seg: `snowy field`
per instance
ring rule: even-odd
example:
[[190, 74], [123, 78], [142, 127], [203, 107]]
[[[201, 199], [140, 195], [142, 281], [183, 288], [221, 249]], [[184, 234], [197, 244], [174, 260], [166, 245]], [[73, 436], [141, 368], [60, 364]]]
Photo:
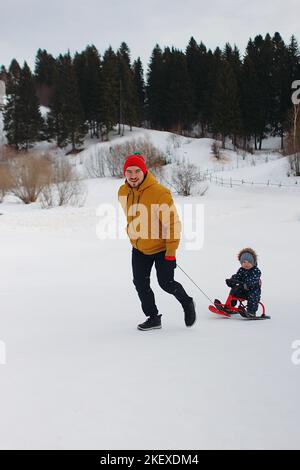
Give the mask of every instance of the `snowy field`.
[[[204, 197], [174, 198], [179, 208], [185, 203], [204, 205], [204, 244], [201, 250], [189, 251], [183, 239], [177, 257], [178, 263], [210, 297], [224, 299], [229, 291], [223, 280], [237, 271], [236, 252], [247, 245], [257, 250], [263, 277], [263, 300], [273, 320], [262, 322], [246, 322], [239, 318], [225, 319], [208, 312], [209, 302], [177, 267], [176, 276], [196, 302], [198, 315], [197, 325], [191, 329], [185, 328], [181, 308], [175, 299], [160, 290], [153, 271], [153, 285], [163, 322], [162, 331], [138, 332], [136, 326], [143, 318], [132, 280], [129, 242], [125, 239], [98, 240], [96, 230], [99, 219], [96, 210], [101, 203], [117, 205], [117, 190], [122, 181], [107, 178], [86, 180], [88, 196], [84, 207], [43, 210], [36, 204], [26, 206], [9, 197], [0, 206], [1, 263], [0, 268], [0, 340], [2, 347], [2, 363], [0, 367], [0, 449], [232, 449], [277, 449], [300, 448], [298, 424], [300, 417], [299, 395], [300, 381], [300, 365], [296, 365], [293, 343], [300, 339], [299, 290], [300, 189], [257, 187], [222, 187], [211, 183]], [[278, 157], [269, 161], [228, 170], [228, 174], [242, 178], [248, 175], [254, 178], [282, 178], [288, 182], [284, 160]], [[215, 164], [209, 154], [210, 141], [189, 139], [177, 151], [205, 169]], [[151, 137], [156, 144], [166, 145], [169, 135], [151, 132]], [[228, 156], [231, 163], [236, 161], [236, 155]]]

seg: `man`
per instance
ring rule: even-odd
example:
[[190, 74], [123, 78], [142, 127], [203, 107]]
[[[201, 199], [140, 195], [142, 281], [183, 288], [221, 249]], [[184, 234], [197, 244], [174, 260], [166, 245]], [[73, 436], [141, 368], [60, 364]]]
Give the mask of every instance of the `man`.
[[152, 173], [148, 171], [143, 157], [139, 153], [127, 157], [124, 166], [125, 183], [119, 188], [118, 197], [127, 218], [127, 232], [133, 248], [132, 253], [133, 282], [141, 302], [142, 310], [148, 318], [144, 323], [138, 325], [138, 329], [144, 331], [161, 328], [161, 316], [155, 303], [154, 294], [150, 286], [150, 279], [151, 269], [155, 263], [158, 281], [161, 288], [168, 293], [173, 294], [183, 307], [186, 327], [192, 327], [196, 320], [196, 315], [194, 301], [185, 291], [181, 284], [174, 280], [174, 271], [176, 267], [176, 252], [180, 241], [181, 225], [170, 191], [158, 183]]

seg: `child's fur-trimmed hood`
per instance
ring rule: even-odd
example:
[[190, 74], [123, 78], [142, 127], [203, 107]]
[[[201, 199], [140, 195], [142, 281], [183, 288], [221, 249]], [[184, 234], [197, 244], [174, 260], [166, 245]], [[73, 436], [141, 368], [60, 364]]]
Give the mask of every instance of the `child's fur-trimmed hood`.
[[253, 249], [249, 247], [241, 250], [238, 254], [238, 260], [240, 261], [242, 254], [246, 253], [250, 253], [253, 257], [255, 261], [255, 265], [256, 267], [258, 258], [257, 254], [254, 249]]

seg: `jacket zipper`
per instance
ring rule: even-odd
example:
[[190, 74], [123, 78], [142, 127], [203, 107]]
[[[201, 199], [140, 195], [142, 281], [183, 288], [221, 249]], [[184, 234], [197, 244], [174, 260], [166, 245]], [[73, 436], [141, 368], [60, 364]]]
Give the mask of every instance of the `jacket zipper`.
[[[127, 220], [128, 222], [128, 213], [129, 209], [128, 206], [128, 202], [130, 194], [131, 193], [128, 193], [127, 198], [126, 210]], [[140, 198], [141, 196], [139, 193], [137, 203], [137, 211], [135, 212], [138, 212]], [[134, 192], [135, 191], [131, 190], [132, 196], [132, 205], [134, 205]], [[139, 237], [136, 241], [136, 249], [138, 249], [138, 243], [140, 239]], [[129, 224], [127, 221], [127, 228]]]
[[[139, 207], [140, 195], [139, 193], [137, 201], [137, 211], [135, 212], [138, 212]], [[140, 239], [141, 238], [137, 238], [136, 243], [136, 247], [138, 250], [138, 243]]]

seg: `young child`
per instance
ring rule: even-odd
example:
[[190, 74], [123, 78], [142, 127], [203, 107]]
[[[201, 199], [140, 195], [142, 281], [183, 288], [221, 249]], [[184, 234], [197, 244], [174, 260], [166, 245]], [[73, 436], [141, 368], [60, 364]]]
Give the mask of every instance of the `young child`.
[[[241, 268], [230, 279], [226, 279], [226, 283], [231, 289], [230, 294], [236, 297], [247, 299], [247, 309], [246, 316], [255, 318], [261, 296], [261, 272], [257, 265], [257, 254], [252, 248], [245, 248], [240, 251], [238, 258], [241, 264]], [[236, 305], [236, 301], [232, 301], [232, 306]]]

